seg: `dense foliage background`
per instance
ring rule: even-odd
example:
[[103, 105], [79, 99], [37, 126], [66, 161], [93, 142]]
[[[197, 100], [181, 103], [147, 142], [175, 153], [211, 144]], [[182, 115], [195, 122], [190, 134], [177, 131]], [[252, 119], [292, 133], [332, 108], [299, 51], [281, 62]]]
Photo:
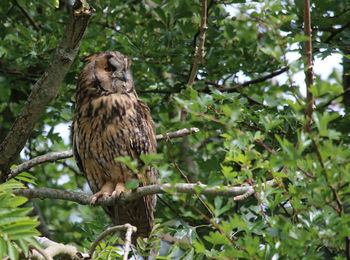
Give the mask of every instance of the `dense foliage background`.
[[[201, 1], [91, 1], [95, 10], [81, 44], [79, 53], [60, 87], [58, 96], [40, 117], [17, 163], [54, 151], [64, 151], [72, 146], [66, 134], [59, 134], [62, 128], [68, 133], [74, 110], [75, 83], [85, 55], [100, 51], [120, 51], [133, 59], [132, 71], [138, 93], [151, 109], [158, 134], [187, 127], [198, 127], [200, 132], [188, 137], [158, 142], [158, 152], [162, 158], [157, 164], [161, 183], [186, 182], [174, 165], [174, 160], [191, 181], [209, 185], [236, 186], [257, 184], [257, 193], [240, 202], [231, 197], [201, 196], [213, 213], [213, 218], [196, 196], [183, 194], [162, 194], [155, 213], [159, 229], [178, 239], [165, 254], [172, 258], [181, 250], [183, 259], [224, 258], [267, 259], [343, 259], [350, 256], [350, 192], [349, 105], [349, 75], [350, 31], [349, 26], [350, 6], [347, 0], [315, 1], [311, 3], [312, 39], [314, 55], [323, 58], [336, 53], [344, 55], [343, 72], [335, 71], [324, 81], [317, 75], [311, 90], [315, 97], [315, 108], [311, 133], [303, 131], [306, 120], [303, 112], [306, 106], [305, 89], [293, 82], [293, 75], [304, 68], [303, 4], [301, 0], [229, 1], [208, 0], [205, 53], [193, 88], [186, 88], [199, 38], [199, 27], [201, 19]], [[4, 139], [36, 82], [49, 64], [53, 52], [62, 37], [71, 6], [70, 1], [63, 0], [37, 1], [12, 0], [0, 2], [0, 141]], [[89, 207], [66, 201], [47, 199], [30, 201], [26, 207], [34, 206], [34, 215], [40, 215], [39, 232], [57, 242], [75, 245], [82, 251], [89, 248], [93, 240], [111, 224], [100, 207]], [[0, 212], [0, 252], [8, 252], [15, 260], [16, 254], [13, 244], [17, 241], [24, 250], [34, 233], [35, 221], [16, 208], [26, 201], [22, 200], [8, 204], [10, 188], [20, 188], [12, 181], [14, 186], [0, 186], [0, 207], [5, 209], [11, 204], [11, 209]], [[17, 179], [31, 188], [43, 187], [88, 191], [85, 179], [79, 175], [74, 159], [69, 159], [38, 165]], [[292, 52], [301, 54], [298, 60], [289, 63], [285, 55]], [[277, 81], [268, 75], [275, 72], [285, 75]], [[261, 185], [272, 178], [277, 185], [265, 187]], [[188, 113], [185, 121], [180, 119], [181, 109], [186, 109]], [[12, 231], [22, 226], [16, 238]], [[211, 223], [195, 210], [199, 210], [209, 218]]]

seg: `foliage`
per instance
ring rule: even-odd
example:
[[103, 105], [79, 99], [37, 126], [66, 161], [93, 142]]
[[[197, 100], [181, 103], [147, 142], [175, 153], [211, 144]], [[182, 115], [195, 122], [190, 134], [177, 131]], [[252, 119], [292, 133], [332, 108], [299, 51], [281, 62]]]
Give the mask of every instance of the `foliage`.
[[[163, 156], [156, 158], [144, 158], [145, 163], [155, 160], [160, 176], [159, 183], [176, 183], [185, 181], [173, 162], [193, 181], [211, 185], [257, 185], [256, 194], [241, 202], [229, 197], [200, 196], [214, 214], [214, 218], [196, 196], [170, 193], [159, 195], [155, 219], [163, 231], [182, 241], [170, 246], [164, 257], [172, 258], [182, 254], [182, 259], [226, 258], [259, 259], [281, 258], [286, 259], [343, 259], [350, 244], [350, 208], [349, 141], [348, 129], [350, 117], [342, 113], [344, 107], [341, 94], [330, 106], [327, 102], [343, 92], [342, 82], [338, 72], [334, 71], [326, 80], [318, 74], [312, 89], [316, 104], [311, 133], [304, 133], [306, 102], [303, 87], [293, 83], [293, 75], [303, 70], [303, 58], [290, 62], [286, 57], [291, 53], [303, 55], [303, 1], [238, 1], [225, 5], [218, 1], [208, 0], [208, 29], [206, 33], [205, 54], [192, 90], [185, 88], [193, 62], [195, 47], [198, 43], [201, 8], [201, 1], [123, 1], [111, 0], [91, 3], [96, 10], [81, 44], [79, 56], [66, 76], [56, 99], [41, 117], [19, 160], [29, 159], [49, 152], [66, 150], [72, 145], [59, 129], [67, 129], [73, 117], [76, 78], [82, 66], [81, 59], [88, 54], [100, 51], [117, 50], [131, 57], [134, 82], [140, 96], [149, 106], [159, 134], [187, 127], [198, 127], [201, 131], [189, 137], [189, 145], [184, 144], [181, 138], [158, 142], [158, 153]], [[30, 93], [31, 87], [48, 65], [52, 53], [64, 31], [64, 23], [67, 19], [70, 1], [29, 1], [0, 2], [0, 33], [0, 139], [3, 139]], [[110, 224], [100, 208], [82, 206], [68, 201], [45, 200], [37, 202], [55, 241], [77, 245], [81, 251], [88, 249], [94, 239]], [[312, 2], [313, 47], [316, 55], [323, 58], [335, 53], [341, 53], [349, 45], [350, 31], [346, 26], [350, 10], [346, 0]], [[37, 187], [45, 187], [88, 191], [85, 179], [79, 175], [73, 159], [43, 164], [29, 170], [36, 180]], [[7, 203], [9, 210], [28, 225], [22, 226], [30, 236], [35, 234], [36, 220], [25, 216], [28, 210], [18, 206], [26, 201], [22, 198], [10, 196], [9, 188], [3, 188], [0, 203]], [[289, 70], [276, 80], [266, 79], [228, 91], [224, 89], [264, 76], [288, 66]], [[14, 251], [13, 242], [25, 250], [25, 241], [32, 243], [29, 237], [21, 236], [4, 246]], [[101, 258], [119, 252], [112, 252], [107, 241], [95, 255]], [[25, 8], [36, 24], [36, 29], [18, 6]], [[139, 241], [139, 248], [153, 247], [152, 237], [148, 243]], [[180, 121], [180, 109], [189, 111], [185, 122]], [[1, 231], [1, 246], [11, 238]], [[278, 184], [272, 187], [262, 185], [272, 178]], [[132, 166], [130, 158], [118, 158]], [[228, 6], [234, 10], [233, 16], [228, 13]], [[194, 163], [189, 167], [186, 158]], [[1, 185], [15, 185], [12, 181]], [[210, 222], [196, 211], [210, 218]], [[131, 189], [138, 183], [130, 183]], [[0, 213], [0, 228], [3, 220]]]
[[[19, 253], [19, 249], [23, 256], [27, 257], [29, 252], [29, 245], [39, 246], [34, 237], [40, 234], [35, 228], [40, 224], [36, 217], [28, 217], [27, 215], [32, 211], [32, 207], [22, 207], [27, 202], [28, 198], [12, 195], [11, 191], [14, 189], [24, 188], [25, 186], [21, 183], [15, 180], [11, 180], [0, 185], [0, 258], [7, 256], [12, 260], [18, 259]], [[33, 176], [26, 174], [22, 174], [19, 179], [25, 180], [29, 177], [32, 178]]]

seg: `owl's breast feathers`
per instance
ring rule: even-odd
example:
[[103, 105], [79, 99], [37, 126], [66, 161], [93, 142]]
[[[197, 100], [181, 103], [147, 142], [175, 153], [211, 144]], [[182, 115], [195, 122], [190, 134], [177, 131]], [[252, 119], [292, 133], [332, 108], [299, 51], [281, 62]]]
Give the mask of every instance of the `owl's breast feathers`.
[[[132, 93], [116, 94], [118, 93], [91, 99], [87, 98], [77, 106], [77, 113], [73, 125], [73, 145], [80, 162], [82, 170], [90, 181], [96, 185], [91, 185], [93, 192], [97, 192], [102, 186], [106, 179], [111, 178], [124, 183], [136, 177], [124, 164], [115, 161], [115, 158], [121, 156], [129, 156], [133, 159], [138, 159], [140, 154], [156, 153], [156, 142], [154, 125], [147, 105]], [[147, 180], [147, 183], [153, 183], [153, 180]], [[91, 176], [97, 174], [100, 176]]]

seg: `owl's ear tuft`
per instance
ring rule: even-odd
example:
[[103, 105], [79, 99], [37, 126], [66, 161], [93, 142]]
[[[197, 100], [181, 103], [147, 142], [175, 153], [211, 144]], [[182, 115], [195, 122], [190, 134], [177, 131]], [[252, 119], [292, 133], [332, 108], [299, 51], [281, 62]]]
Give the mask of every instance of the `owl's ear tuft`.
[[98, 53], [93, 53], [95, 54], [91, 54], [83, 58], [82, 61], [83, 62], [85, 63], [90, 62], [94, 59], [100, 54]]
[[132, 63], [132, 60], [128, 57], [126, 57], [127, 69], [129, 69]]

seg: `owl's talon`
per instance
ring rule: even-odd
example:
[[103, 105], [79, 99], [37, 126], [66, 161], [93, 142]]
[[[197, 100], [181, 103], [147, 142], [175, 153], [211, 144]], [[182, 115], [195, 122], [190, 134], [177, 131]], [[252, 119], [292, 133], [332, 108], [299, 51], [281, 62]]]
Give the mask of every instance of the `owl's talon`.
[[126, 190], [124, 184], [125, 183], [117, 183], [117, 184], [113, 192], [112, 191], [112, 195], [114, 198], [119, 197], [120, 197], [121, 194]]
[[111, 195], [111, 194], [107, 192], [100, 191], [96, 193], [92, 196], [90, 203], [90, 205], [94, 205], [97, 200], [101, 197], [105, 200], [108, 199]]

